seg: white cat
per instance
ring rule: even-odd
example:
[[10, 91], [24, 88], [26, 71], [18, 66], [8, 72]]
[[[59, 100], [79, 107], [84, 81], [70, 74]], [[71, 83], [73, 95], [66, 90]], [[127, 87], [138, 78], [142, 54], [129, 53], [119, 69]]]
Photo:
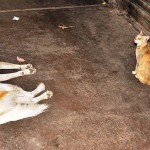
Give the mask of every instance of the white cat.
[[[45, 85], [42, 83], [39, 84], [39, 85], [34, 91], [30, 92], [25, 91], [21, 88], [15, 85], [0, 83], [0, 124], [3, 124], [12, 121], [14, 121], [29, 117], [32, 117], [37, 115], [41, 113], [46, 109], [48, 108], [48, 105], [44, 104], [36, 104], [40, 101], [46, 99], [51, 98], [53, 94], [52, 91], [47, 91], [42, 94], [41, 95], [36, 97], [36, 95], [45, 90]], [[0, 62], [0, 69], [17, 69], [18, 71], [14, 73], [2, 74], [0, 74], [0, 82], [8, 80], [14, 78], [26, 75], [34, 74], [36, 73], [36, 69], [33, 68], [31, 64], [27, 64], [23, 65], [13, 64], [4, 62]]]

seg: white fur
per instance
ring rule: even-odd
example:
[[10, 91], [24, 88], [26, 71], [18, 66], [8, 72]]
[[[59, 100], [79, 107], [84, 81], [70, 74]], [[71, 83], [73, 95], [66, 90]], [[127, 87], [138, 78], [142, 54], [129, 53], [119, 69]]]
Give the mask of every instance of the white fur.
[[4, 114], [0, 116], [0, 124], [3, 124], [11, 121], [15, 121], [26, 118], [36, 116], [42, 113], [43, 111], [44, 113], [44, 110], [48, 108], [48, 105], [44, 104], [40, 104], [24, 105], [18, 105], [20, 104], [17, 105], [11, 110]]
[[[47, 91], [40, 95], [40, 96], [37, 97], [35, 96], [45, 90], [45, 85], [42, 83], [40, 83], [36, 89], [34, 91], [30, 92], [25, 91], [21, 88], [15, 85], [0, 83], [0, 91], [5, 91], [9, 92], [7, 93], [2, 97], [0, 99], [0, 124], [3, 124], [12, 121], [14, 121], [29, 117], [32, 117], [44, 112], [45, 109], [47, 109], [48, 105], [44, 104], [37, 104], [39, 101], [44, 100], [50, 98], [54, 94], [50, 91]], [[4, 81], [21, 76], [28, 75], [36, 73], [36, 69], [33, 68], [31, 64], [21, 65], [13, 64], [2, 62], [0, 62], [0, 69], [22, 69], [19, 71], [14, 73], [6, 74], [0, 74], [0, 81]]]

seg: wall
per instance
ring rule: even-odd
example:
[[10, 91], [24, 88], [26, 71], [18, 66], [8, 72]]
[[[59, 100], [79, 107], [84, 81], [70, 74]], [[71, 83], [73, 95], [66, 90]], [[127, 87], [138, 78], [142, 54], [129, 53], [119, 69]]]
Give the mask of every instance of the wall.
[[150, 0], [119, 0], [119, 1], [121, 8], [125, 9], [129, 16], [130, 17], [132, 17], [139, 23], [143, 26], [150, 32]]

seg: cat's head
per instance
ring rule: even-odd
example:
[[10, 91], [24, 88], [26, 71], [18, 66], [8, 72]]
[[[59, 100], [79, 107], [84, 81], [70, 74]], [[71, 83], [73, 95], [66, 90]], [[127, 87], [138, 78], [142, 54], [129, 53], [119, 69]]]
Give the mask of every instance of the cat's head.
[[135, 45], [136, 43], [138, 47], [139, 46], [147, 44], [147, 43], [150, 38], [150, 36], [145, 36], [142, 31], [135, 37], [134, 41]]

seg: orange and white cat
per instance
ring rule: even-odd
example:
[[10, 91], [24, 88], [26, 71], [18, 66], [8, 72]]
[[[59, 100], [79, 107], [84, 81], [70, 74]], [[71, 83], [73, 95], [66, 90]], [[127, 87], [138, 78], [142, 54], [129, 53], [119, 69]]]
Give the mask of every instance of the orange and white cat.
[[[36, 89], [34, 91], [30, 92], [25, 91], [21, 88], [15, 85], [0, 83], [0, 124], [3, 124], [12, 121], [14, 121], [29, 117], [32, 117], [37, 115], [41, 113], [46, 109], [47, 109], [48, 105], [44, 104], [38, 104], [39, 101], [50, 98], [53, 94], [51, 91], [47, 91], [42, 94], [39, 96], [36, 95], [38, 94], [45, 90], [45, 85], [42, 83], [40, 83]], [[23, 65], [13, 64], [4, 62], [0, 62], [0, 69], [16, 69], [19, 71], [12, 73], [4, 74], [0, 74], [0, 82], [3, 81], [4, 81], [21, 76], [28, 75], [36, 73], [36, 69], [33, 68], [31, 64], [27, 64]]]
[[149, 36], [145, 36], [142, 32], [141, 30], [140, 34], [139, 34], [135, 37], [134, 41], [137, 45], [136, 50], [136, 62], [137, 60], [136, 64], [135, 71], [132, 71], [132, 75], [133, 73], [137, 79], [144, 84], [146, 84], [150, 85], [150, 47], [148, 43], [148, 41], [150, 38]]

